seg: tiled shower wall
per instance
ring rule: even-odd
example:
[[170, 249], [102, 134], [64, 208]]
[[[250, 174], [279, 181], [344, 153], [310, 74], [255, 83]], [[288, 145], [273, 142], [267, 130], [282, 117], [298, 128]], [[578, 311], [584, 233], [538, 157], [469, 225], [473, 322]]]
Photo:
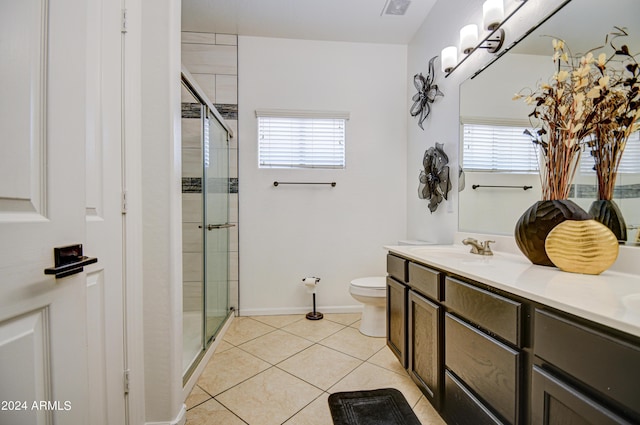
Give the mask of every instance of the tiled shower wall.
[[[232, 130], [233, 136], [230, 141], [230, 160], [229, 169], [230, 207], [229, 222], [236, 225], [230, 229], [230, 289], [230, 306], [238, 309], [238, 178], [238, 137], [237, 124], [238, 96], [237, 35], [182, 32], [182, 63], [191, 74]], [[193, 278], [202, 266], [194, 264], [188, 252], [183, 253], [185, 278]], [[183, 244], [186, 250], [195, 244], [201, 244], [201, 240], [190, 240], [199, 237], [183, 230]], [[196, 202], [194, 193], [187, 194], [188, 188], [183, 183], [183, 204]], [[195, 157], [195, 152], [184, 151], [190, 147], [183, 145], [183, 158]], [[187, 174], [189, 165], [183, 160], [183, 177], [191, 177]], [[183, 221], [190, 219], [188, 214], [184, 215], [185, 207], [183, 207]], [[188, 222], [183, 222], [183, 229], [190, 228]], [[185, 297], [185, 310], [187, 310], [188, 299]]]

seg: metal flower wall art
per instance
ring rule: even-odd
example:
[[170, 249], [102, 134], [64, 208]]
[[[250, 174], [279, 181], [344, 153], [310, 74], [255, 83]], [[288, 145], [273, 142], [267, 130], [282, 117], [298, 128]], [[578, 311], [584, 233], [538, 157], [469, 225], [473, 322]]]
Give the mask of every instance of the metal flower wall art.
[[431, 213], [435, 211], [442, 200], [447, 198], [452, 186], [449, 177], [448, 157], [444, 151], [443, 144], [436, 143], [435, 148], [431, 147], [426, 150], [423, 159], [424, 170], [420, 170], [418, 196], [421, 199], [428, 199], [429, 203], [428, 207]]
[[412, 99], [414, 102], [410, 110], [411, 117], [418, 117], [418, 126], [424, 130], [423, 123], [430, 113], [431, 112], [431, 108], [430, 104], [434, 102], [437, 96], [445, 96], [434, 83], [435, 74], [433, 62], [438, 58], [435, 56], [429, 61], [428, 72], [426, 77], [421, 73], [414, 75], [414, 84], [418, 92], [414, 95]]

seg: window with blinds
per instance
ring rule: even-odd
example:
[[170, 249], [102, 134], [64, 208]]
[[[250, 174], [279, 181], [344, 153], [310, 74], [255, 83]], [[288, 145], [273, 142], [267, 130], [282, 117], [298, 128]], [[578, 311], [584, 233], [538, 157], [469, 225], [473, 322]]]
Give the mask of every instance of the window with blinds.
[[[618, 173], [640, 173], [640, 132], [636, 132], [631, 134], [628, 140], [623, 153], [618, 170]], [[580, 171], [583, 174], [595, 174], [594, 165], [594, 160], [589, 151], [585, 151], [581, 156]]]
[[524, 131], [528, 127], [500, 125], [470, 124], [463, 124], [463, 162], [465, 170], [486, 171], [517, 172], [524, 173], [537, 172], [538, 166], [536, 149], [529, 136], [525, 135]]
[[258, 121], [258, 130], [259, 168], [307, 168], [340, 169], [345, 168], [345, 150], [346, 122], [349, 118], [348, 113], [336, 112], [290, 111], [270, 111], [258, 110], [256, 114]]

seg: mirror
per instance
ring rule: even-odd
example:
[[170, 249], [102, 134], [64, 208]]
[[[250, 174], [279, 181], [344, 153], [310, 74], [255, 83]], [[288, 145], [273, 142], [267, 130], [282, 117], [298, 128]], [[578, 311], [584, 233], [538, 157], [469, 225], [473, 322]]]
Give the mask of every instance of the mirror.
[[[474, 171], [466, 168], [463, 140], [463, 124], [480, 124], [494, 126], [530, 127], [528, 116], [533, 108], [521, 100], [513, 101], [513, 95], [526, 87], [535, 88], [538, 82], [546, 80], [554, 72], [552, 58], [553, 50], [551, 41], [553, 37], [564, 39], [575, 55], [604, 44], [605, 35], [613, 30], [615, 26], [628, 28], [629, 36], [622, 39], [634, 54], [640, 51], [640, 2], [636, 0], [617, 0], [604, 3], [600, 0], [572, 0], [520, 42], [487, 68], [473, 78], [462, 83], [460, 89], [461, 165], [465, 171], [465, 189], [459, 193], [459, 231], [512, 235], [517, 221], [523, 212], [541, 197], [540, 180], [537, 172], [502, 172]], [[622, 211], [628, 227], [628, 244], [637, 246], [640, 220], [640, 164], [636, 164], [634, 172], [618, 174], [614, 199]], [[577, 173], [574, 183], [575, 191], [571, 199], [587, 211], [596, 196], [596, 173], [586, 171]], [[629, 153], [631, 144], [640, 144], [639, 138], [629, 139], [625, 155]], [[533, 145], [525, 135], [522, 142]], [[584, 152], [583, 157], [589, 157], [589, 152]], [[532, 186], [527, 191], [524, 186]]]

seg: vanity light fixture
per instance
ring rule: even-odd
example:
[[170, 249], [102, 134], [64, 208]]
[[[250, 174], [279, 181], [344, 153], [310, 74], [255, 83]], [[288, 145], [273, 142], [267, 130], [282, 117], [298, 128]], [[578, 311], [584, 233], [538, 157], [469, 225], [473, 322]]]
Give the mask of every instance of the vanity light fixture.
[[483, 25], [486, 30], [492, 31], [498, 28], [500, 24], [504, 18], [504, 5], [503, 0], [486, 0], [483, 5]]
[[457, 50], [456, 46], [448, 46], [443, 49], [441, 53], [441, 68], [444, 73], [450, 73], [456, 66], [458, 61], [457, 56]]
[[[486, 0], [483, 4], [483, 11], [482, 28], [478, 25], [474, 24], [465, 25], [460, 31], [459, 48], [464, 55], [458, 60], [456, 47], [451, 46], [444, 48], [441, 53], [441, 59], [442, 69], [445, 74], [445, 79], [478, 49], [485, 49], [490, 53], [498, 53], [504, 44], [505, 38], [505, 31], [503, 26], [523, 5], [527, 3], [527, 0], [514, 0], [509, 7], [508, 15], [505, 17], [505, 9], [504, 0]], [[484, 35], [479, 35], [479, 29], [489, 31]]]
[[472, 52], [478, 42], [478, 28], [476, 24], [470, 24], [463, 27], [460, 31], [460, 49], [464, 54], [468, 54]]

